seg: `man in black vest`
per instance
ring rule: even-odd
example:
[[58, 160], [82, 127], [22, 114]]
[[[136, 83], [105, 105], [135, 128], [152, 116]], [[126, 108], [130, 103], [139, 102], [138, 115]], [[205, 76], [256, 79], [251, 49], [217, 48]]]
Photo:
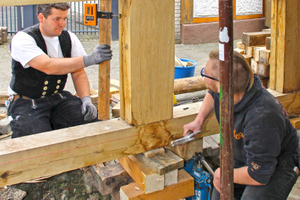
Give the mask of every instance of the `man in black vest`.
[[[68, 3], [56, 3], [52, 4], [44, 4], [38, 6], [38, 16], [39, 24], [35, 25], [17, 33], [13, 38], [11, 44], [12, 68], [12, 77], [9, 88], [9, 97], [8, 114], [14, 138], [38, 133], [82, 124], [97, 120], [97, 108], [92, 104], [90, 96], [90, 86], [84, 68], [94, 64], [98, 64], [106, 60], [110, 60], [112, 56], [112, 52], [109, 45], [101, 45], [96, 47], [91, 54], [86, 55], [81, 43], [75, 35], [68, 31], [64, 30], [70, 6]], [[79, 98], [66, 91], [63, 90], [69, 73], [71, 74], [75, 89]]]

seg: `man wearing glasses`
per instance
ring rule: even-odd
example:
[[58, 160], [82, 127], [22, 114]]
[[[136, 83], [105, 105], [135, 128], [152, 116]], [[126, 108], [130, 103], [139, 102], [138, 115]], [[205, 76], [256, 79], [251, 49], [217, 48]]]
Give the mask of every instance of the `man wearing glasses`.
[[[286, 199], [297, 179], [299, 171], [298, 142], [297, 131], [291, 124], [287, 114], [279, 101], [270, 94], [261, 84], [259, 77], [253, 73], [249, 65], [245, 59], [241, 54], [234, 52], [233, 59], [234, 110], [234, 195], [235, 199]], [[208, 60], [205, 67], [201, 70], [201, 74], [209, 90], [204, 99], [196, 119], [192, 122], [183, 126], [185, 136], [189, 130], [195, 132], [201, 129], [203, 123], [210, 113], [214, 110], [218, 121], [220, 121], [219, 116], [219, 101], [220, 84], [219, 80], [220, 76], [219, 69], [219, 50], [214, 50], [210, 52]], [[214, 178], [214, 187], [212, 197], [213, 200], [220, 199], [220, 167], [215, 171]]]

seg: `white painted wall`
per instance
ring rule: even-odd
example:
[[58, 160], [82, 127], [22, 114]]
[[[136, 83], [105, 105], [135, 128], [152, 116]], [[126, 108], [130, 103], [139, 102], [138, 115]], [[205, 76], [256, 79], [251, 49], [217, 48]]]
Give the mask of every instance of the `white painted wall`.
[[236, 15], [245, 15], [262, 14], [263, 12], [263, 0], [236, 0]]
[[[218, 5], [219, 1], [217, 0], [194, 0], [194, 18], [214, 17], [218, 17]], [[245, 15], [262, 14], [263, 12], [263, 0], [236, 0], [236, 15]]]

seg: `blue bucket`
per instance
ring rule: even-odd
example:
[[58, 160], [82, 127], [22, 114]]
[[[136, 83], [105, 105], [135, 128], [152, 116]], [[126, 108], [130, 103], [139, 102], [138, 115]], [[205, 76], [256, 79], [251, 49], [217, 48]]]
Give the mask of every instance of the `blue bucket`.
[[181, 61], [187, 62], [191, 61], [190, 62], [194, 63], [194, 65], [185, 67], [179, 66], [175, 66], [175, 70], [174, 79], [184, 78], [188, 77], [192, 77], [194, 76], [195, 68], [197, 64], [195, 61], [187, 59], [180, 58]]

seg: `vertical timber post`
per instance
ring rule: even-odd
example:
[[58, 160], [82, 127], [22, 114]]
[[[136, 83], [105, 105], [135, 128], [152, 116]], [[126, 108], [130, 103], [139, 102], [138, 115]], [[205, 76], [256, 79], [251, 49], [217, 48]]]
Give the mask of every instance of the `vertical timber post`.
[[221, 151], [220, 161], [221, 167], [221, 184], [220, 199], [225, 200], [233, 199], [233, 132], [233, 108], [234, 104], [233, 97], [233, 78], [232, 74], [233, 70], [233, 4], [232, 0], [219, 0], [219, 42], [220, 86], [220, 133], [221, 139], [220, 143]]
[[171, 119], [173, 116], [173, 100], [175, 61], [174, 57], [175, 53], [175, 13], [174, 0], [119, 0], [119, 11], [122, 17], [119, 22], [120, 64], [121, 118], [125, 120], [128, 124], [132, 124], [136, 126]]
[[[99, 64], [98, 95], [98, 118], [101, 120], [106, 120], [110, 118], [110, 61], [106, 61]], [[111, 45], [111, 20], [109, 19], [100, 19], [99, 30], [99, 44], [106, 44]], [[101, 0], [100, 3], [100, 10], [103, 11], [111, 11], [111, 0]]]

